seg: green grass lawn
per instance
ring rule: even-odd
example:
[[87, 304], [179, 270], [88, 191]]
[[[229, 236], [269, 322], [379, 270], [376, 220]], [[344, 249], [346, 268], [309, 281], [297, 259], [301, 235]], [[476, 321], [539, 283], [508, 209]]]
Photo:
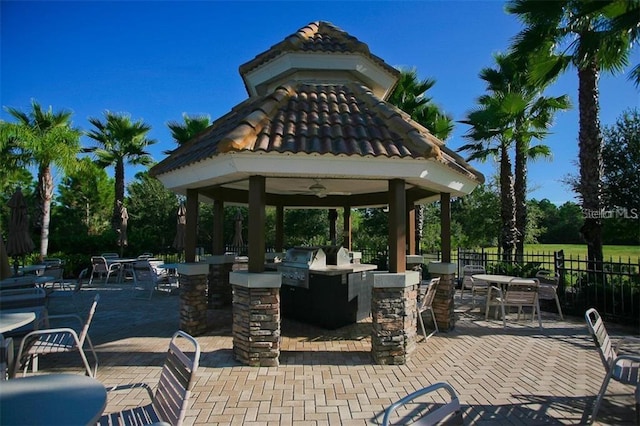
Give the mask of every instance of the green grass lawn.
[[[526, 252], [536, 252], [553, 254], [554, 251], [564, 250], [565, 258], [571, 257], [575, 259], [579, 258], [584, 259], [587, 255], [587, 246], [579, 244], [528, 244], [524, 247]], [[638, 263], [640, 258], [640, 246], [620, 246], [606, 245], [603, 249], [604, 257], [606, 261], [616, 261], [627, 262], [630, 258], [632, 263]], [[486, 248], [485, 251], [497, 251], [497, 248]]]

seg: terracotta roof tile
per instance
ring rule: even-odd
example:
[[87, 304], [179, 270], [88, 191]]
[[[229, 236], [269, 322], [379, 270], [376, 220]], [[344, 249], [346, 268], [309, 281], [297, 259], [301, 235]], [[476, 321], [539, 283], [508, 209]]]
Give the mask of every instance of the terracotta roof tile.
[[239, 67], [239, 73], [243, 75], [265, 63], [270, 61], [286, 52], [313, 52], [336, 53], [359, 53], [369, 58], [394, 74], [399, 74], [399, 71], [387, 64], [382, 59], [371, 53], [367, 45], [331, 23], [323, 21], [316, 21], [310, 23], [271, 47], [251, 60]]
[[[374, 96], [371, 91], [356, 83], [340, 84], [323, 84], [291, 83], [280, 87], [272, 94], [259, 98], [250, 98], [213, 123], [211, 127], [186, 144], [176, 150], [167, 158], [152, 168], [152, 175], [162, 174], [227, 152], [240, 151], [370, 156], [381, 157], [442, 158], [441, 151], [447, 151], [446, 162], [465, 164], [458, 156], [448, 150], [440, 141], [398, 109]], [[459, 164], [455, 167], [464, 170]]]

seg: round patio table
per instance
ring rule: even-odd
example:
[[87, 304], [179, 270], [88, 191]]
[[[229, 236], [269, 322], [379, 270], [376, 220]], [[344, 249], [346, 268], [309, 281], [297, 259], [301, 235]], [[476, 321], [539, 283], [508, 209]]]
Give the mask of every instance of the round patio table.
[[105, 386], [97, 380], [87, 376], [72, 374], [44, 374], [12, 379], [2, 382], [0, 389], [0, 424], [7, 425], [78, 425], [95, 424], [100, 418], [106, 406], [107, 400], [107, 394]]
[[481, 281], [485, 281], [491, 283], [504, 285], [508, 284], [512, 280], [519, 277], [505, 275], [483, 274], [475, 274], [471, 277]]
[[4, 333], [15, 329], [30, 323], [35, 320], [36, 316], [34, 312], [12, 312], [10, 313], [0, 312], [0, 333]]

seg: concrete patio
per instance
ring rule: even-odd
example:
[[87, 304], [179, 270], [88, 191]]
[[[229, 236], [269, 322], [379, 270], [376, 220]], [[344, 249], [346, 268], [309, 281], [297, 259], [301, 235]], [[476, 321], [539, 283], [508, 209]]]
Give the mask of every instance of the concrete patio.
[[[499, 320], [485, 322], [478, 309], [467, 303], [460, 303], [456, 295], [457, 321], [455, 331], [437, 334], [425, 342], [419, 342], [410, 362], [402, 366], [373, 366], [370, 356], [370, 323], [364, 322], [333, 331], [323, 330], [285, 319], [282, 324], [282, 349], [279, 367], [261, 368], [243, 366], [233, 359], [230, 309], [209, 312], [210, 332], [197, 338], [202, 348], [200, 365], [185, 424], [296, 425], [342, 424], [351, 425], [380, 424], [384, 408], [412, 391], [438, 381], [447, 381], [458, 391], [463, 409], [464, 424], [505, 424], [524, 425], [584, 423], [605, 373], [597, 352], [580, 317], [559, 321], [553, 313], [543, 313], [544, 330], [540, 332], [535, 322], [509, 323], [506, 331]], [[110, 284], [86, 289], [82, 292], [86, 307], [96, 292], [100, 292], [101, 298], [90, 332], [99, 356], [98, 379], [107, 386], [144, 382], [153, 387], [157, 383], [170, 336], [178, 328], [179, 296], [156, 292], [152, 300], [134, 298], [125, 285]], [[633, 388], [612, 382], [598, 416], [598, 424], [634, 424]], [[77, 356], [65, 354], [41, 358], [40, 372], [82, 371]], [[124, 392], [110, 395], [107, 412], [142, 403], [148, 397], [142, 391], [136, 394]], [[50, 314], [73, 312], [73, 304], [58, 298], [50, 306]], [[639, 333], [608, 325], [609, 331], [614, 336]]]

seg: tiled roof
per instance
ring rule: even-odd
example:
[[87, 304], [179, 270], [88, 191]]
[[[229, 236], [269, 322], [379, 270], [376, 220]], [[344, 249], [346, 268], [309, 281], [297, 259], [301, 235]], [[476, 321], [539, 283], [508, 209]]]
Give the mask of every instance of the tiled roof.
[[365, 87], [356, 83], [338, 84], [324, 84], [290, 83], [279, 87], [272, 94], [262, 97], [249, 99], [235, 107], [232, 111], [214, 122], [212, 126], [174, 152], [167, 158], [152, 168], [151, 174], [157, 176], [224, 153], [238, 151], [320, 154], [330, 154], [344, 156], [358, 156], [416, 158], [436, 158], [464, 173], [475, 176], [475, 172], [422, 126], [410, 119], [408, 115], [390, 104], [381, 100]]
[[240, 74], [242, 75], [286, 52], [313, 52], [336, 53], [359, 53], [371, 59], [383, 67], [389, 72], [395, 75], [399, 75], [399, 71], [385, 63], [382, 59], [372, 54], [367, 45], [339, 28], [328, 22], [320, 21], [315, 21], [300, 29], [295, 33], [287, 37], [281, 42], [274, 45], [266, 51], [256, 56], [255, 58], [239, 67]]

